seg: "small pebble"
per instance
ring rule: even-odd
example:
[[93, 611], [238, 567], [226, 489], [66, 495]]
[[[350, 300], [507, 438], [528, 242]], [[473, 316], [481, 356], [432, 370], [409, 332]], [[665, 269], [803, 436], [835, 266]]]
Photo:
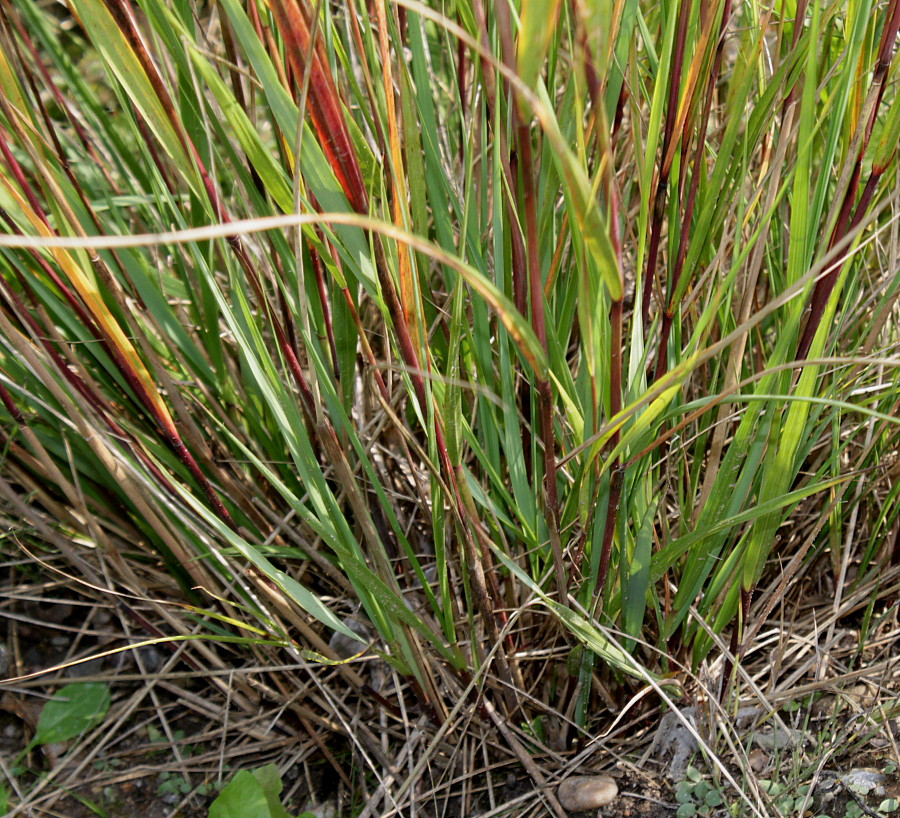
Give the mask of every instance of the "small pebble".
[[336, 802], [330, 800], [321, 803], [317, 805], [307, 804], [304, 810], [301, 814], [314, 816], [314, 818], [337, 818], [338, 811]]
[[835, 715], [836, 710], [842, 709], [846, 703], [844, 699], [839, 699], [830, 693], [814, 701], [811, 710], [813, 717], [818, 718], [826, 718]]
[[877, 690], [864, 683], [856, 684], [844, 693], [853, 703], [857, 704], [860, 708], [867, 709], [874, 707], [878, 700], [878, 695]]
[[614, 780], [606, 775], [570, 777], [560, 784], [557, 797], [561, 805], [567, 810], [571, 812], [594, 809], [608, 805], [615, 799], [618, 793], [618, 787]]
[[340, 632], [335, 631], [329, 642], [329, 647], [340, 659], [348, 659], [359, 654], [367, 649], [367, 644], [373, 639], [372, 630], [368, 624], [355, 617], [346, 617], [341, 621], [350, 631], [361, 636], [359, 640], [351, 638]]
[[76, 678], [101, 674], [103, 670], [103, 658], [96, 658], [77, 664], [68, 666], [64, 671], [65, 676], [71, 678]]
[[768, 755], [762, 750], [758, 748], [753, 748], [749, 754], [749, 765], [753, 772], [758, 773], [762, 772], [766, 767], [768, 765], [769, 759]]
[[155, 645], [148, 645], [134, 649], [134, 653], [139, 655], [144, 671], [150, 674], [154, 673], [160, 669], [164, 662], [165, 656]]

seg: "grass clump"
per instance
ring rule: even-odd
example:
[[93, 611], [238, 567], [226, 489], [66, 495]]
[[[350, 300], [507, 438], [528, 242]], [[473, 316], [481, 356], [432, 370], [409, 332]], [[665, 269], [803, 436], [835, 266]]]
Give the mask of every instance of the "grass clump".
[[[666, 3], [458, 2], [451, 8], [412, 2], [72, 0], [62, 7], [15, 0], [0, 5], [0, 218], [0, 398], [3, 404], [2, 504], [16, 522], [4, 552], [72, 580], [72, 593], [114, 604], [125, 634], [167, 646], [242, 714], [275, 705], [295, 729], [349, 736], [367, 769], [391, 770], [394, 747], [351, 714], [371, 703], [389, 736], [402, 737], [413, 770], [438, 748], [410, 731], [498, 731], [503, 751], [541, 785], [606, 723], [602, 713], [649, 686], [667, 698], [696, 687], [697, 670], [715, 666], [713, 696], [725, 697], [738, 658], [750, 663], [771, 635], [772, 616], [803, 620], [815, 595], [825, 644], [855, 615], [860, 657], [897, 581], [897, 149], [900, 133], [896, 46], [900, 3]], [[413, 788], [380, 780], [377, 796], [405, 804]], [[771, 693], [792, 657], [781, 630]], [[336, 775], [352, 788], [344, 765], [327, 751]]]

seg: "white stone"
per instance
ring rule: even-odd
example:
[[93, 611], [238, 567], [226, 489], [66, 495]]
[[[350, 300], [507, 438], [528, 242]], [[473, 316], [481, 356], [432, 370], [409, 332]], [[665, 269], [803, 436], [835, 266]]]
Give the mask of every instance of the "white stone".
[[338, 818], [338, 811], [336, 802], [329, 800], [317, 805], [307, 804], [301, 814], [311, 814], [316, 818]]
[[599, 808], [609, 804], [615, 799], [618, 793], [618, 788], [615, 782], [610, 776], [604, 775], [572, 777], [562, 782], [558, 789], [558, 800], [565, 809], [572, 812]]

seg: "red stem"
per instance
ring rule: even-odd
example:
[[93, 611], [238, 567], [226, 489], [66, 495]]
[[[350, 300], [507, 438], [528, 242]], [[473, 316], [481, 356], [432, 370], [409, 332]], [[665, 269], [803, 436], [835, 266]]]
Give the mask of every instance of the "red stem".
[[691, 4], [690, 0], [681, 0], [671, 67], [671, 76], [669, 81], [667, 109], [661, 155], [661, 166], [655, 195], [646, 275], [644, 283], [641, 314], [645, 334], [649, 319], [650, 299], [656, 276], [657, 259], [665, 210], [665, 199], [672, 159], [666, 160], [669, 154], [669, 147], [674, 134], [674, 128], [677, 115], [678, 94], [681, 78], [685, 47], [686, 32]]

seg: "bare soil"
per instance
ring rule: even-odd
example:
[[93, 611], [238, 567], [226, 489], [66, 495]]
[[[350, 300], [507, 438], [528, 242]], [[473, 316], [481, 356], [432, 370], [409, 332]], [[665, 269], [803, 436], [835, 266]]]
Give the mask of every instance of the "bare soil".
[[[70, 664], [121, 642], [120, 622], [103, 607], [60, 592], [53, 601], [22, 601], [0, 607], [6, 626], [6, 676], [20, 678], [0, 682], [0, 757], [12, 806], [25, 794], [31, 810], [17, 814], [86, 818], [90, 816], [128, 816], [132, 818], [205, 817], [210, 803], [233, 772], [273, 762], [285, 771], [283, 801], [291, 816], [316, 803], [329, 805], [317, 815], [341, 818], [358, 815], [364, 804], [351, 802], [347, 776], [362, 768], [353, 743], [339, 734], [313, 730], [261, 699], [258, 717], [236, 712], [227, 696], [217, 696], [207, 677], [189, 672], [168, 647], [142, 648], [78, 664]], [[773, 780], [788, 794], [816, 779], [818, 787], [807, 814], [841, 818], [852, 815], [884, 816], [877, 809], [887, 798], [900, 798], [896, 700], [893, 664], [875, 680], [858, 673], [841, 687], [826, 687], [781, 711], [782, 717], [806, 736], [802, 746], [781, 752], [767, 752], [753, 782], [734, 764], [728, 766], [735, 779], [751, 789]], [[518, 761], [485, 731], [481, 739], [461, 741], [457, 758], [439, 757], [424, 777], [415, 818], [468, 818], [482, 815], [539, 818], [553, 813], [542, 804], [534, 782]], [[637, 710], [629, 726], [587, 760], [585, 773], [608, 772], [618, 781], [619, 797], [604, 809], [572, 814], [573, 818], [673, 818], [679, 806], [673, 781], [667, 777], [667, 760], [649, 753], [659, 710]], [[103, 723], [76, 741], [25, 751], [44, 703], [61, 685], [79, 679], [105, 681], [111, 688], [113, 706]], [[852, 770], [867, 770], [882, 776], [878, 790], [866, 795], [852, 790], [840, 778]], [[712, 818], [750, 814], [733, 791], [724, 790], [724, 806], [706, 813]], [[364, 711], [368, 727], [378, 736], [377, 708], [369, 701]], [[353, 786], [375, 791], [379, 782], [352, 780]], [[712, 782], [709, 768], [695, 755], [692, 763]], [[478, 772], [478, 759], [493, 759], [493, 770]], [[27, 680], [20, 677], [69, 664], [66, 668]], [[546, 771], [553, 767], [543, 755], [538, 764]]]

